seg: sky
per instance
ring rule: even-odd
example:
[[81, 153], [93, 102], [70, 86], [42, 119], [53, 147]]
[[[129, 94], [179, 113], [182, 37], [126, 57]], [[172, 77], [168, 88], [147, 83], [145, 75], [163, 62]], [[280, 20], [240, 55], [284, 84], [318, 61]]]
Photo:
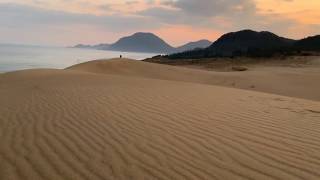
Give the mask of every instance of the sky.
[[246, 29], [251, 29], [259, 31], [271, 31], [281, 36], [298, 39], [313, 35], [320, 34], [320, 0], [0, 0], [0, 43], [30, 44], [68, 46], [80, 43], [85, 44], [112, 43], [121, 37], [130, 35], [136, 32], [152, 32], [174, 46], [178, 46], [185, 43], [202, 39], [215, 40], [225, 33]]

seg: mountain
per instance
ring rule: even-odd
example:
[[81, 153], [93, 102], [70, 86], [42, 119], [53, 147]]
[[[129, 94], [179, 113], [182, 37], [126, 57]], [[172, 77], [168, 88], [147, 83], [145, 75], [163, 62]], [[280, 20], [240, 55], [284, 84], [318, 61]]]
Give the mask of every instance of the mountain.
[[108, 50], [110, 46], [110, 44], [107, 44], [103, 43], [105, 44], [101, 44], [93, 45], [92, 47], [93, 49], [102, 50]]
[[213, 43], [207, 40], [198, 40], [200, 41], [192, 42], [191, 42], [179, 47], [177, 47], [175, 51], [178, 52], [182, 52], [190, 50], [193, 50], [199, 48], [206, 48], [208, 47]]
[[151, 33], [141, 33], [143, 32], [136, 33], [130, 36], [119, 39], [116, 43], [112, 44], [85, 45], [81, 44], [76, 45], [75, 48], [83, 48], [103, 50], [123, 51], [132, 52], [141, 52], [165, 54], [170, 54], [168, 58], [185, 58], [190, 59], [195, 58], [218, 57], [250, 56], [271, 56], [275, 54], [294, 54], [303, 51], [320, 51], [320, 35], [309, 37], [298, 41], [282, 37], [270, 32], [266, 31], [259, 32], [251, 30], [243, 30], [241, 31], [228, 33], [222, 36], [213, 43], [207, 40], [202, 40], [188, 43], [182, 46], [176, 48], [171, 46], [159, 37]]
[[211, 42], [207, 40], [202, 40], [194, 42], [191, 42], [177, 48], [173, 47], [157, 36], [151, 33], [145, 33], [139, 32], [127, 37], [123, 37], [113, 44], [107, 44], [89, 45], [79, 44], [75, 46], [72, 47], [75, 48], [83, 48], [88, 49], [107, 50], [120, 51], [133, 52], [141, 52], [154, 53], [167, 54], [181, 52], [189, 50], [191, 50], [199, 48], [205, 48], [209, 46], [212, 42]]
[[79, 44], [75, 46], [72, 47], [75, 48], [90, 49], [104, 50], [108, 50], [110, 45], [109, 44], [105, 44], [89, 45]]
[[294, 44], [294, 48], [298, 50], [305, 51], [320, 51], [320, 35], [316, 35], [318, 36], [314, 36], [303, 39], [298, 41]]
[[174, 52], [175, 48], [166, 43], [166, 42], [155, 35], [151, 33], [143, 33], [139, 32], [132, 35], [133, 36], [124, 37], [119, 40], [115, 43], [111, 45], [110, 44], [109, 50], [119, 51], [136, 52], [160, 53], [166, 54], [170, 52]]
[[73, 48], [79, 48], [88, 49], [93, 47], [90, 45], [79, 44], [72, 47]]
[[250, 30], [245, 30], [236, 32], [229, 33], [224, 35], [212, 44], [209, 48], [210, 50], [222, 55], [223, 56], [231, 56], [235, 53], [247, 53], [250, 51], [272, 50], [286, 47], [290, 47], [295, 41], [287, 38], [280, 37], [270, 32], [265, 31], [259, 32], [254, 31]]
[[229, 57], [242, 55], [263, 56], [267, 56], [277, 51], [281, 50], [285, 50], [291, 47], [296, 41], [278, 36], [270, 32], [265, 31], [259, 32], [254, 31], [250, 30], [243, 30], [241, 31], [228, 33], [222, 36], [210, 46], [208, 48], [195, 50], [191, 51], [187, 51], [170, 55], [169, 57], [174, 58], [191, 58], [214, 57], [218, 56], [221, 57]]

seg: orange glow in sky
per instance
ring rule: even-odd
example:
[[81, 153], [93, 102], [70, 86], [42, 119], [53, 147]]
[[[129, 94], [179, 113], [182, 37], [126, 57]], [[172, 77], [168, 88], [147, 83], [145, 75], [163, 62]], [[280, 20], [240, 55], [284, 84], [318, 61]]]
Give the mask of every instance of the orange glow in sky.
[[306, 24], [319, 24], [320, 22], [320, 0], [255, 0], [257, 5], [258, 9], [260, 9], [262, 13], [268, 14], [275, 13], [280, 14], [288, 18], [290, 18]]
[[199, 28], [195, 29], [191, 27], [187, 26], [170, 26], [168, 27], [164, 27], [160, 29], [154, 31], [154, 33], [158, 35], [167, 41], [168, 43], [173, 44], [177, 46], [182, 45], [186, 43], [186, 39], [188, 41], [198, 41], [196, 40], [206, 39], [212, 41], [216, 40], [219, 37], [224, 33], [220, 32], [210, 29], [205, 29]]

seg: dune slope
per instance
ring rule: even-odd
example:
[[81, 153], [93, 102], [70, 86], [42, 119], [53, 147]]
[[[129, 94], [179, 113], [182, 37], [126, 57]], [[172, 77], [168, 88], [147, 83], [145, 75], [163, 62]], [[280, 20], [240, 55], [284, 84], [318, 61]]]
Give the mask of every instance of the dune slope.
[[0, 179], [138, 179], [283, 179], [320, 179], [320, 130], [320, 106], [319, 102], [248, 91], [198, 84], [115, 75], [66, 70], [30, 70], [3, 74], [0, 77]]
[[320, 84], [314, 82], [320, 82], [320, 68], [319, 64], [314, 64], [314, 68], [304, 68], [270, 67], [265, 67], [262, 65], [259, 67], [255, 67], [245, 72], [218, 72], [201, 70], [164, 65], [150, 63], [126, 59], [114, 59], [112, 60], [101, 60], [93, 61], [73, 66], [67, 69], [79, 71], [106, 74], [123, 75], [127, 76], [149, 78], [167, 80], [180, 81], [222, 86], [243, 89], [294, 97], [320, 101]]

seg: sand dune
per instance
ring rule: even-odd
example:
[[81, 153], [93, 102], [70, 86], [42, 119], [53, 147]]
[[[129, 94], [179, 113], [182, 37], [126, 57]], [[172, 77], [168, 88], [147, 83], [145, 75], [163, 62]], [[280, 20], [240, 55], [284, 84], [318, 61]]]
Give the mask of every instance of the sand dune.
[[86, 72], [120, 75], [124, 75], [134, 77], [152, 78], [157, 79], [189, 82], [222, 86], [243, 89], [294, 97], [320, 101], [320, 84], [315, 82], [320, 82], [320, 60], [315, 62], [311, 67], [300, 68], [273, 66], [266, 66], [263, 64], [259, 66], [250, 67], [250, 70], [245, 72], [220, 72], [208, 71], [164, 65], [156, 64], [125, 59], [116, 59], [107, 61], [103, 60], [94, 61], [73, 66], [68, 69]]
[[[103, 61], [84, 64], [65, 70], [30, 70], [1, 74], [0, 76], [0, 179], [139, 179], [211, 179], [320, 179], [320, 158], [320, 102], [257, 92], [173, 80], [195, 81], [202, 78], [203, 74], [193, 77], [199, 71], [149, 64], [150, 69], [139, 69], [143, 64], [120, 60], [112, 62], [113, 67], [94, 64]], [[163, 74], [166, 68], [170, 74]], [[136, 65], [121, 66], [132, 63]]]

